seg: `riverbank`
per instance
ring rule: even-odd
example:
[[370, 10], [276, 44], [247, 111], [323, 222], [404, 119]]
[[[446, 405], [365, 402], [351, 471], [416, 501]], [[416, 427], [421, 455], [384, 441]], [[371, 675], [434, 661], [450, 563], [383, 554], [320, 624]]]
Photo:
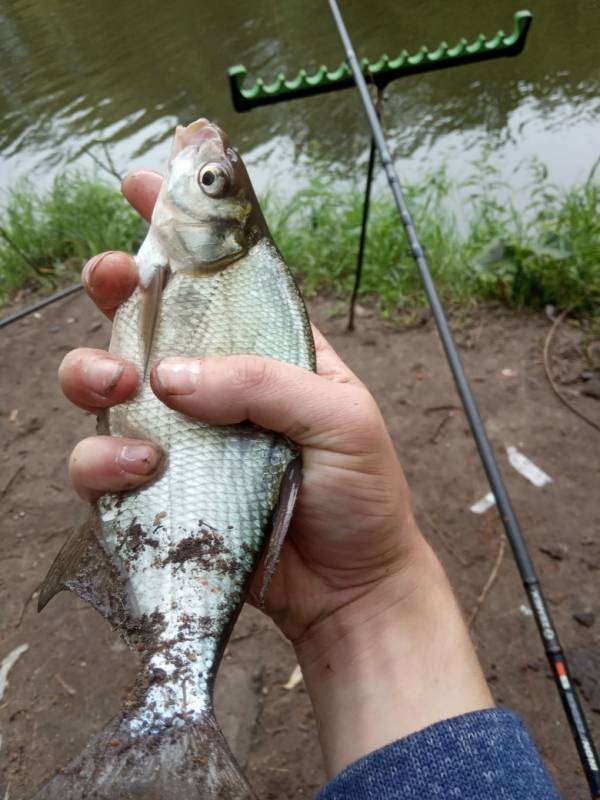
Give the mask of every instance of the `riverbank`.
[[[533, 163], [525, 212], [518, 211], [513, 203], [498, 200], [502, 187], [496, 171], [486, 162], [458, 188], [441, 169], [405, 189], [440, 295], [452, 307], [468, 307], [489, 302], [511, 308], [541, 309], [549, 305], [589, 317], [600, 316], [600, 185], [593, 169], [586, 183], [562, 191], [549, 182], [543, 166]], [[51, 289], [64, 282], [77, 279], [83, 260], [104, 249], [135, 251], [144, 237], [145, 227], [117, 191], [96, 177], [72, 171], [57, 178], [51, 189], [41, 195], [25, 182], [9, 193], [6, 206], [0, 214], [0, 301], [7, 302], [22, 288]], [[286, 202], [271, 194], [262, 200], [273, 235], [307, 296], [324, 295], [346, 299], [352, 288], [362, 210], [362, 192], [359, 186], [343, 189], [325, 177], [318, 178]], [[386, 319], [409, 318], [426, 307], [424, 295], [394, 206], [385, 193], [372, 202], [361, 296]], [[469, 198], [460, 219], [450, 210], [452, 194], [459, 188]]]
[[[0, 358], [4, 392], [0, 420], [0, 489], [4, 509], [0, 569], [0, 660], [24, 645], [29, 646], [12, 669], [0, 709], [0, 799], [28, 800], [39, 783], [67, 762], [116, 713], [134, 681], [139, 662], [95, 611], [67, 592], [57, 596], [41, 614], [36, 613], [36, 592], [49, 566], [83, 509], [68, 482], [67, 458], [76, 441], [94, 432], [95, 418], [69, 404], [58, 387], [55, 371], [66, 352], [77, 346], [106, 348], [111, 324], [80, 294], [5, 328]], [[411, 484], [418, 521], [446, 566], [467, 620], [478, 610], [471, 630], [497, 703], [514, 709], [526, 719], [564, 798], [587, 796], [571, 737], [509, 549], [504, 547], [501, 523], [494, 507], [479, 516], [468, 509], [489, 490], [432, 324], [402, 331], [373, 315], [359, 317], [354, 335], [345, 333], [345, 320], [334, 316], [336, 303], [317, 299], [308, 301], [309, 313], [342, 357], [371, 390], [380, 405]], [[569, 658], [594, 737], [600, 739], [600, 599], [597, 592], [600, 550], [597, 532], [598, 434], [556, 399], [544, 373], [542, 354], [550, 324], [544, 314], [477, 309], [456, 335], [459, 348], [543, 584], [545, 595]], [[246, 609], [227, 647], [217, 687], [217, 712], [227, 737], [260, 798], [311, 800], [324, 779], [312, 711], [302, 684], [287, 684], [295, 665], [293, 652], [262, 614]], [[552, 371], [563, 392], [582, 411], [600, 423], [600, 401], [583, 394], [577, 376], [589, 368], [577, 329], [565, 323], [557, 330], [551, 356]], [[508, 464], [507, 446], [515, 446], [554, 480], [540, 490]]]

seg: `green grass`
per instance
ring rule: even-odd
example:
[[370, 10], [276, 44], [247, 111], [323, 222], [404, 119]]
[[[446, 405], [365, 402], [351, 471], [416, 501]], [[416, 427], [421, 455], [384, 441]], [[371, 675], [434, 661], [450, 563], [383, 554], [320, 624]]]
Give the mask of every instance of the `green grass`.
[[[586, 182], [565, 192], [550, 183], [543, 165], [532, 163], [527, 207], [522, 212], [499, 198], [511, 195], [487, 160], [482, 159], [462, 186], [451, 185], [444, 168], [424, 177], [422, 184], [406, 186], [406, 194], [440, 294], [448, 305], [462, 307], [488, 301], [516, 308], [542, 308], [549, 304], [590, 316], [600, 316], [600, 188], [593, 171]], [[145, 229], [117, 191], [82, 173], [70, 173], [57, 178], [50, 190], [40, 196], [25, 182], [11, 191], [0, 217], [0, 300], [10, 299], [22, 286], [51, 286], [77, 276], [83, 260], [103, 249], [136, 250]], [[340, 189], [340, 183], [325, 177], [315, 181], [286, 202], [271, 194], [263, 202], [274, 237], [293, 271], [301, 276], [305, 294], [323, 293], [347, 297], [352, 288], [362, 209], [362, 186]], [[381, 314], [390, 317], [425, 306], [425, 299], [399, 220], [386, 188], [372, 201], [362, 293], [376, 303]], [[449, 209], [458, 189], [462, 200], [460, 221]]]
[[97, 179], [77, 172], [70, 172], [57, 177], [50, 189], [43, 194], [37, 193], [29, 182], [23, 181], [9, 192], [4, 208], [0, 215], [0, 300], [7, 301], [21, 288], [53, 287], [62, 281], [78, 278], [82, 263], [93, 254], [106, 249], [122, 249], [130, 251], [138, 247], [144, 236], [144, 225], [123, 199], [120, 193]]
[[[406, 195], [440, 295], [447, 304], [461, 306], [482, 302], [497, 302], [513, 308], [541, 308], [550, 305], [592, 315], [600, 314], [600, 185], [594, 180], [594, 170], [585, 184], [563, 192], [549, 182], [544, 167], [532, 164], [532, 180], [528, 189], [529, 203], [523, 213], [498, 198], [509, 188], [500, 184], [496, 172], [484, 161], [479, 163], [473, 176], [460, 187], [451, 185], [443, 168], [425, 178], [422, 184], [406, 186]], [[327, 292], [347, 296], [352, 288], [362, 210], [362, 196], [359, 190], [340, 192], [325, 180], [318, 180], [285, 204], [272, 197], [267, 201], [267, 214], [274, 236], [290, 266], [302, 277], [306, 294]], [[372, 202], [361, 292], [377, 302], [380, 312], [387, 316], [425, 305], [426, 301], [394, 204], [386, 197]], [[468, 200], [459, 222], [447, 203], [458, 187]]]

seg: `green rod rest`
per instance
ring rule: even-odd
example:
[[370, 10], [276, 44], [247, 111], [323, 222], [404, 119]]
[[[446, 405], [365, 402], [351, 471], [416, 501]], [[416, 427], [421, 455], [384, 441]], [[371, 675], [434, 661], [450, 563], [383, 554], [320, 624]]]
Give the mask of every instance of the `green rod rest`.
[[[368, 81], [383, 90], [394, 79], [421, 73], [503, 57], [517, 56], [522, 52], [533, 17], [529, 10], [515, 12], [513, 30], [508, 36], [501, 29], [489, 40], [482, 34], [470, 44], [464, 37], [452, 48], [444, 40], [433, 52], [423, 45], [413, 56], [405, 50], [394, 60], [385, 55], [373, 64], [366, 57], [361, 60], [363, 72]], [[323, 65], [311, 76], [302, 68], [294, 79], [288, 80], [281, 72], [271, 84], [267, 84], [258, 77], [253, 86], [243, 88], [248, 72], [242, 64], [228, 68], [228, 77], [233, 105], [236, 111], [245, 112], [257, 107], [340, 90], [355, 86], [349, 65], [344, 61], [336, 70], [330, 71]]]

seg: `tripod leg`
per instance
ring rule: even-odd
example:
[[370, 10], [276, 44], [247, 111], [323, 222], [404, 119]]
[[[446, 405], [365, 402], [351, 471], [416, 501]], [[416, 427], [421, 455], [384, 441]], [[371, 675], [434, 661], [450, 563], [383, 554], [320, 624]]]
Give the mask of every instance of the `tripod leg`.
[[366, 242], [367, 229], [373, 173], [376, 154], [376, 146], [374, 138], [371, 138], [367, 175], [363, 208], [363, 212], [356, 269], [354, 286], [350, 302], [347, 330], [351, 332], [354, 328], [354, 316], [355, 306], [361, 282], [364, 253]]

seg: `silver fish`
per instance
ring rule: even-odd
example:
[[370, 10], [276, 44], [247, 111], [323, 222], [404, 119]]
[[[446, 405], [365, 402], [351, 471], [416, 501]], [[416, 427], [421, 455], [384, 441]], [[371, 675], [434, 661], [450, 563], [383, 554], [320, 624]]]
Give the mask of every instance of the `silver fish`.
[[39, 610], [61, 589], [70, 589], [90, 603], [120, 631], [128, 644], [142, 653], [142, 669], [133, 695], [122, 713], [88, 744], [82, 754], [39, 790], [37, 800], [156, 798], [242, 800], [255, 797], [232, 756], [214, 718], [212, 692], [219, 661], [265, 546], [267, 582], [275, 566], [301, 482], [301, 460], [297, 448], [286, 438], [248, 423], [226, 426], [206, 425], [169, 409], [158, 400], [149, 386], [149, 371], [158, 360], [173, 355], [203, 356], [252, 353], [315, 369], [315, 352], [309, 324], [297, 287], [272, 240], [241, 159], [220, 129], [203, 119], [176, 131], [168, 168], [147, 235], [137, 257], [141, 285], [115, 316], [110, 351], [133, 361], [144, 377], [136, 398], [103, 414], [98, 424], [102, 433], [151, 439], [165, 451], [165, 467], [152, 485], [119, 495], [106, 495], [92, 508], [90, 519], [68, 540], [51, 567], [40, 594]]

